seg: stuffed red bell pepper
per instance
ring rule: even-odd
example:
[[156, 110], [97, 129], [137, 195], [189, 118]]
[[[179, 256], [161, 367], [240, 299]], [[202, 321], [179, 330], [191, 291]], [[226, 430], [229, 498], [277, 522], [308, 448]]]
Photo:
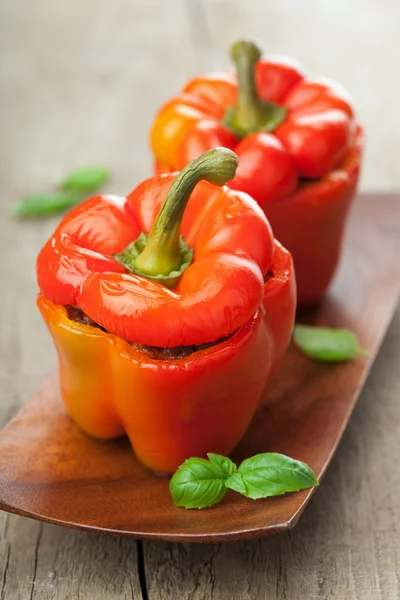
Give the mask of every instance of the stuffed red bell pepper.
[[275, 235], [292, 253], [296, 270], [298, 300], [300, 304], [314, 303], [323, 296], [332, 278], [339, 260], [344, 228], [348, 209], [355, 192], [360, 168], [363, 135], [357, 123], [352, 103], [345, 89], [332, 81], [310, 79], [295, 61], [282, 57], [264, 57], [256, 43], [242, 40], [232, 46], [232, 56], [237, 73], [215, 73], [197, 77], [189, 81], [180, 93], [161, 108], [152, 127], [151, 141], [156, 173], [180, 169], [188, 162], [210, 148], [221, 145], [234, 149], [240, 160], [236, 176], [228, 183], [229, 187], [247, 192], [258, 202], [267, 215]]
[[291, 335], [295, 308], [294, 278], [290, 254], [274, 241], [269, 224], [259, 207], [248, 195], [222, 187], [235, 173], [238, 158], [230, 150], [218, 148], [208, 152], [185, 167], [181, 173], [157, 176], [141, 183], [128, 197], [100, 196], [87, 200], [68, 214], [42, 249], [37, 260], [37, 273], [40, 290], [38, 305], [54, 340], [58, 352], [62, 395], [72, 417], [85, 432], [97, 438], [113, 438], [126, 433], [140, 461], [154, 471], [171, 473], [187, 458], [213, 452], [228, 454], [243, 436], [257, 408], [267, 380], [277, 369]]

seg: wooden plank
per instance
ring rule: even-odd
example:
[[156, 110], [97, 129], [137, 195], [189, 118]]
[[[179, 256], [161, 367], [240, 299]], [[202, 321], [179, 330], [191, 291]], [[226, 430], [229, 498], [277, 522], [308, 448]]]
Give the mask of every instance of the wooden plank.
[[7, 517], [4, 513], [0, 513], [0, 598], [6, 600], [10, 598], [17, 600], [25, 600], [33, 597], [37, 564], [37, 550], [43, 529], [42, 525], [29, 520], [22, 521], [12, 516]]
[[118, 600], [142, 600], [142, 594], [138, 574], [138, 556], [135, 542], [114, 538], [108, 538], [71, 531], [66, 532], [55, 526], [46, 526], [27, 519], [10, 518], [5, 520], [6, 528], [3, 547], [6, 552], [6, 562], [0, 562], [4, 567], [3, 579], [0, 572], [0, 598], [16, 600], [62, 600], [70, 598], [105, 600], [112, 598]]

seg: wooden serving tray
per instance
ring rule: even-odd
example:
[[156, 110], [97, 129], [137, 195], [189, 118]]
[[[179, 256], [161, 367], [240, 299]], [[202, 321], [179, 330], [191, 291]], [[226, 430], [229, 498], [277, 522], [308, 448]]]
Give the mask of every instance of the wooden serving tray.
[[[262, 536], [290, 529], [294, 526], [315, 490], [308, 490], [278, 498], [252, 501], [230, 492], [221, 504], [203, 511], [188, 511], [174, 507], [169, 494], [167, 478], [155, 476], [139, 464], [125, 439], [108, 442], [96, 441], [81, 433], [69, 418], [60, 399], [56, 375], [52, 375], [44, 383], [41, 389], [20, 411], [0, 434], [0, 508], [21, 515], [69, 527], [146, 539], [199, 542], [236, 540]], [[349, 328], [358, 335], [362, 346], [369, 351], [369, 355], [341, 365], [325, 365], [312, 362], [292, 346], [288, 352], [277, 382], [268, 393], [269, 405], [257, 416], [233, 457], [237, 461], [259, 452], [276, 451], [307, 462], [321, 479], [334, 453], [397, 305], [400, 285], [400, 197], [393, 195], [359, 196], [352, 212], [341, 269], [329, 295], [319, 308], [298, 319], [303, 322]]]

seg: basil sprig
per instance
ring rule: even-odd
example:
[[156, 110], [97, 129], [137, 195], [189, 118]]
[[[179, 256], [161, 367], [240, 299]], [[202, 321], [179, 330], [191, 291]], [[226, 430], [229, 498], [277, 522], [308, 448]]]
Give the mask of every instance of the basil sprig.
[[12, 212], [15, 217], [20, 218], [42, 217], [58, 213], [72, 208], [82, 201], [87, 193], [96, 191], [109, 179], [110, 175], [108, 170], [102, 167], [83, 167], [75, 170], [68, 174], [61, 182], [58, 187], [59, 191], [51, 193], [37, 194], [33, 194], [22, 197], [12, 208]]
[[[228, 458], [213, 454], [209, 454], [209, 460], [201, 458], [191, 458], [185, 461], [178, 469], [170, 481], [170, 488], [173, 499], [176, 506], [184, 507], [189, 509], [209, 507], [221, 501], [227, 492], [226, 481], [236, 469], [236, 465]], [[228, 466], [230, 462], [232, 467]]]
[[70, 191], [87, 192], [93, 191], [99, 188], [108, 181], [110, 174], [108, 170], [102, 167], [90, 166], [92, 167], [85, 167], [77, 168], [66, 176], [62, 181], [60, 185], [61, 189]]
[[58, 192], [50, 194], [35, 194], [24, 196], [13, 205], [12, 212], [15, 217], [19, 218], [38, 217], [42, 217], [71, 209], [83, 199], [77, 194], [73, 192], [67, 193], [56, 193]]
[[240, 466], [237, 472], [232, 475], [226, 482], [227, 487], [234, 490], [251, 499], [257, 499], [280, 495], [289, 492], [293, 492], [312, 487], [318, 484], [315, 474], [305, 463], [298, 461], [284, 455], [276, 453], [264, 453], [252, 457], [243, 461]]
[[189, 458], [180, 466], [170, 481], [170, 491], [175, 505], [189, 509], [202, 509], [216, 504], [222, 500], [229, 488], [251, 499], [257, 499], [280, 495], [289, 492], [293, 492], [317, 486], [318, 482], [314, 472], [304, 463], [277, 453], [269, 453], [259, 454], [243, 461], [238, 468], [229, 458], [218, 454], [208, 453], [208, 459], [196, 458]]
[[340, 362], [349, 360], [358, 356], [368, 354], [365, 350], [360, 347], [358, 340], [354, 333], [346, 329], [335, 329], [324, 327], [318, 327], [301, 325], [297, 325], [294, 330], [294, 340], [297, 346], [306, 354], [310, 357], [318, 361], [325, 362]]

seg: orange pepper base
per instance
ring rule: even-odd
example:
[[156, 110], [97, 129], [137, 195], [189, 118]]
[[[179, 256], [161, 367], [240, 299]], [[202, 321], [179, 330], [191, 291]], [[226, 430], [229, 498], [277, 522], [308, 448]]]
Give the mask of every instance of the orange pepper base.
[[144, 465], [155, 472], [173, 473], [184, 460], [192, 456], [205, 456], [208, 451], [228, 455], [244, 435], [257, 408], [274, 359], [274, 341], [261, 308], [252, 319], [228, 340], [213, 347], [196, 352], [187, 358], [176, 360], [154, 360], [122, 339], [101, 330], [69, 320], [64, 306], [56, 305], [39, 294], [38, 306], [52, 336], [58, 353], [61, 390], [62, 396], [72, 418], [83, 431], [96, 438], [108, 439], [127, 434], [138, 459]]

